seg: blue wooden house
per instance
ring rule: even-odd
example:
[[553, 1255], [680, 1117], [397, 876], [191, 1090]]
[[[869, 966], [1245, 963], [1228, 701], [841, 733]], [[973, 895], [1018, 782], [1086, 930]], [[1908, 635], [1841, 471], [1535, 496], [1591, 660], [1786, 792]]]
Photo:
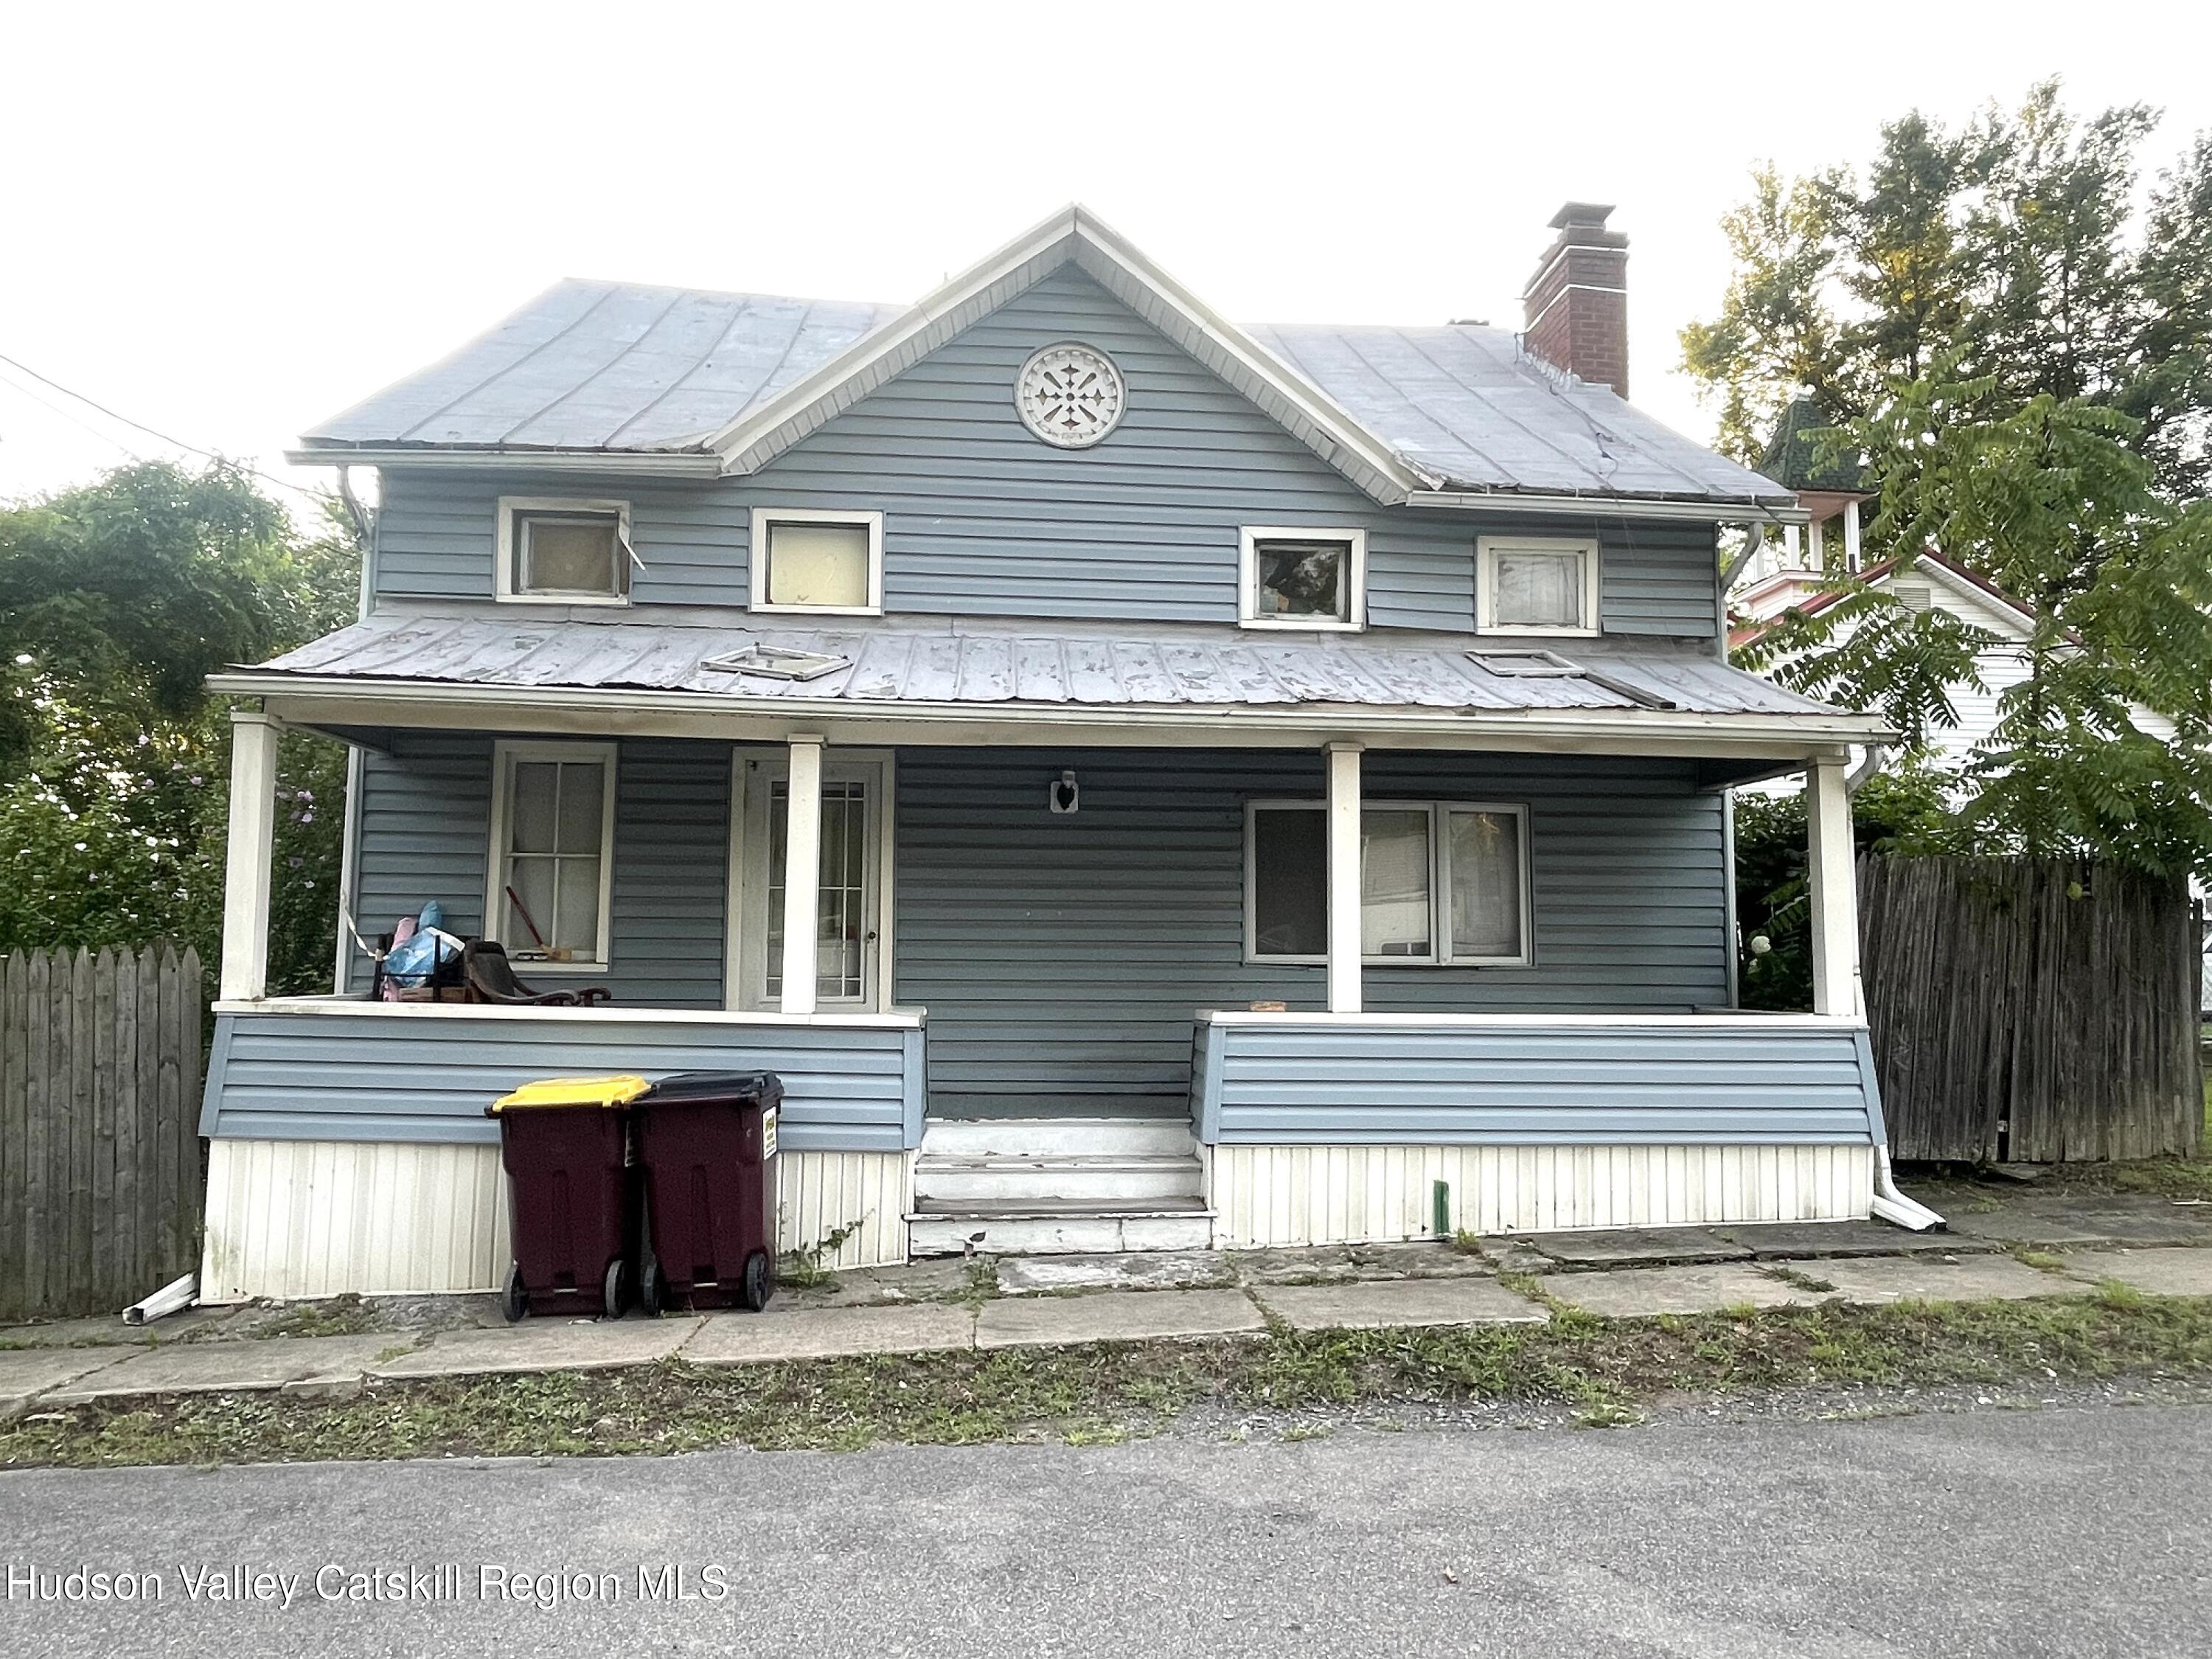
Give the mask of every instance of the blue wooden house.
[[[309, 432], [295, 460], [377, 471], [379, 505], [358, 623], [213, 685], [238, 699], [223, 979], [204, 1113], [211, 1146], [205, 1295], [489, 1287], [508, 1259], [490, 1098], [527, 1078], [590, 1072], [768, 1067], [785, 1079], [781, 1239], [853, 1265], [953, 1250], [1267, 1246], [1523, 1229], [1926, 1215], [1893, 1195], [1859, 993], [1844, 757], [1879, 728], [1729, 667], [1716, 548], [1722, 526], [1802, 521], [1789, 491], [1668, 431], [1626, 403], [1625, 241], [1574, 204], [1528, 285], [1526, 327], [1236, 326], [1083, 209], [1063, 210], [910, 307], [568, 281], [447, 357]], [[454, 933], [495, 939], [537, 988], [605, 988], [598, 1006], [524, 1007], [370, 1000], [371, 961], [345, 931], [331, 995], [270, 998], [264, 971], [275, 741], [290, 726], [350, 745], [344, 903], [369, 933], [438, 899]], [[1734, 1011], [1729, 786], [1801, 771], [1812, 790], [1818, 1012], [1790, 1018]]]

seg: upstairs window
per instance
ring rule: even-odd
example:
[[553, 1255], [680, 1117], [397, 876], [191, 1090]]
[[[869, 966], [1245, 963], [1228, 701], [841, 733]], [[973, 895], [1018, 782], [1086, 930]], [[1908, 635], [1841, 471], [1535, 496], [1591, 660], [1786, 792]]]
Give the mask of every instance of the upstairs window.
[[756, 508], [751, 518], [751, 610], [853, 615], [880, 615], [883, 604], [883, 514]]
[[1363, 531], [1246, 527], [1240, 534], [1240, 623], [1243, 627], [1328, 630], [1357, 630], [1364, 625], [1364, 586], [1366, 536]]
[[605, 964], [611, 907], [611, 846], [613, 839], [615, 749], [612, 744], [514, 743], [498, 745], [488, 932], [504, 944], [511, 960], [560, 967], [595, 967]]
[[593, 604], [628, 604], [632, 562], [628, 503], [611, 501], [509, 498], [498, 502], [498, 598], [502, 600]]
[[1598, 544], [1593, 540], [1483, 537], [1478, 543], [1477, 627], [1482, 633], [1589, 636], [1599, 634]]
[[[1378, 802], [1363, 807], [1361, 842], [1361, 951], [1363, 962], [1375, 965], [1521, 966], [1529, 963], [1530, 899], [1525, 805], [1468, 803]], [[1253, 961], [1319, 963], [1327, 960], [1327, 812], [1319, 802], [1261, 802], [1249, 807], [1247, 845], [1247, 955]]]

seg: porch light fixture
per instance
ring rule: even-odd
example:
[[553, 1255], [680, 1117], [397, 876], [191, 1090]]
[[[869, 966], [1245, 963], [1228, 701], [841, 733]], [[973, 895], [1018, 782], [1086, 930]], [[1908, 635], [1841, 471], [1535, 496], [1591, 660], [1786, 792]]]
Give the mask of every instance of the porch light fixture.
[[851, 657], [765, 645], [757, 645], [702, 660], [700, 668], [711, 672], [800, 682], [811, 681], [852, 666]]
[[1079, 785], [1074, 770], [1066, 770], [1050, 787], [1048, 797], [1048, 810], [1054, 815], [1069, 815], [1078, 811], [1079, 804]]

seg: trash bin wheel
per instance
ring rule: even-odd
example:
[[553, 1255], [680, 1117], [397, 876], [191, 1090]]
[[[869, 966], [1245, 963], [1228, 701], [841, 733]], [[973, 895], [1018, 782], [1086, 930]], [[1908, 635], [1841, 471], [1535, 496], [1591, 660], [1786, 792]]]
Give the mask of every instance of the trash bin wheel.
[[512, 1263], [502, 1290], [501, 1305], [503, 1316], [510, 1322], [518, 1322], [529, 1312], [529, 1303], [523, 1284], [521, 1269], [519, 1261]]
[[609, 1266], [605, 1275], [604, 1287], [604, 1303], [605, 1316], [611, 1320], [618, 1319], [623, 1313], [629, 1292], [629, 1269], [628, 1261], [618, 1259]]
[[741, 1292], [743, 1304], [749, 1310], [758, 1311], [763, 1310], [773, 1291], [773, 1265], [768, 1251], [757, 1250], [748, 1257], [744, 1269]]
[[647, 1262], [640, 1277], [640, 1307], [647, 1316], [658, 1316], [663, 1310], [666, 1302], [666, 1284], [665, 1275], [657, 1259]]

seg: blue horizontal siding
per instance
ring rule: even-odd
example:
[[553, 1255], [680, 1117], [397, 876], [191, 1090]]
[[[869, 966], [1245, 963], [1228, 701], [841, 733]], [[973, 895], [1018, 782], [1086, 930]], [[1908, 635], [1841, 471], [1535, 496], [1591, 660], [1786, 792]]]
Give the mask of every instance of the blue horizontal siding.
[[[1191, 1084], [1193, 1012], [1280, 1000], [1295, 1012], [1326, 1006], [1326, 968], [1245, 962], [1243, 929], [1244, 803], [1251, 798], [1320, 799], [1321, 757], [1287, 751], [904, 750], [898, 764], [896, 981], [899, 1000], [930, 1009], [932, 1109], [944, 1115], [999, 1109], [1013, 1102], [1046, 1113], [1179, 1109]], [[1686, 1012], [1726, 1005], [1728, 932], [1720, 797], [1696, 787], [1690, 762], [1371, 751], [1364, 769], [1370, 798], [1528, 803], [1536, 960], [1528, 969], [1370, 965], [1364, 972], [1365, 1005], [1373, 1012]], [[1058, 817], [1047, 811], [1047, 784], [1072, 768], [1083, 787], [1079, 812]]]
[[1202, 1139], [1233, 1144], [1871, 1145], [1882, 1139], [1878, 1091], [1863, 1034], [1852, 1028], [1765, 1027], [1748, 1016], [1741, 1025], [1468, 1027], [1284, 1022], [1216, 1025], [1200, 1034], [1193, 1109]]
[[[605, 984], [622, 1003], [669, 1008], [723, 1007], [731, 757], [727, 744], [629, 738], [619, 743], [609, 969], [605, 974], [543, 975], [539, 989]], [[434, 897], [444, 906], [448, 930], [465, 937], [481, 933], [489, 846], [493, 739], [479, 734], [400, 732], [392, 734], [388, 751], [365, 754], [357, 813], [354, 913], [363, 933], [374, 938]], [[356, 950], [349, 958], [348, 990], [367, 988], [369, 960]]]
[[[1474, 618], [1474, 542], [1479, 533], [1542, 533], [1600, 540], [1601, 612], [1608, 633], [1712, 639], [1718, 617], [1713, 525], [1382, 507], [1086, 276], [1065, 269], [1010, 302], [824, 425], [750, 479], [684, 481], [392, 469], [384, 475], [374, 575], [380, 594], [442, 599], [491, 597], [497, 496], [579, 495], [628, 499], [641, 569], [633, 574], [637, 606], [746, 604], [750, 509], [756, 506], [884, 512], [885, 608], [896, 612], [1228, 623], [1236, 620], [1238, 531], [1242, 525], [1301, 525], [1367, 530], [1369, 620], [1376, 626], [1471, 631]], [[1012, 392], [1022, 362], [1039, 346], [1072, 337], [1096, 343], [1115, 357], [1127, 381], [1126, 415], [1109, 440], [1086, 451], [1054, 451], [1019, 423]]]
[[921, 1034], [893, 1028], [715, 1026], [676, 1022], [592, 1020], [588, 1015], [542, 1021], [494, 1014], [477, 1018], [334, 1012], [219, 1015], [203, 1104], [201, 1133], [209, 1137], [325, 1141], [496, 1143], [500, 1133], [484, 1107], [526, 1081], [555, 1076], [636, 1073], [651, 1078], [694, 1069], [774, 1071], [784, 1083], [783, 1145], [796, 1151], [896, 1151], [919, 1141]]

